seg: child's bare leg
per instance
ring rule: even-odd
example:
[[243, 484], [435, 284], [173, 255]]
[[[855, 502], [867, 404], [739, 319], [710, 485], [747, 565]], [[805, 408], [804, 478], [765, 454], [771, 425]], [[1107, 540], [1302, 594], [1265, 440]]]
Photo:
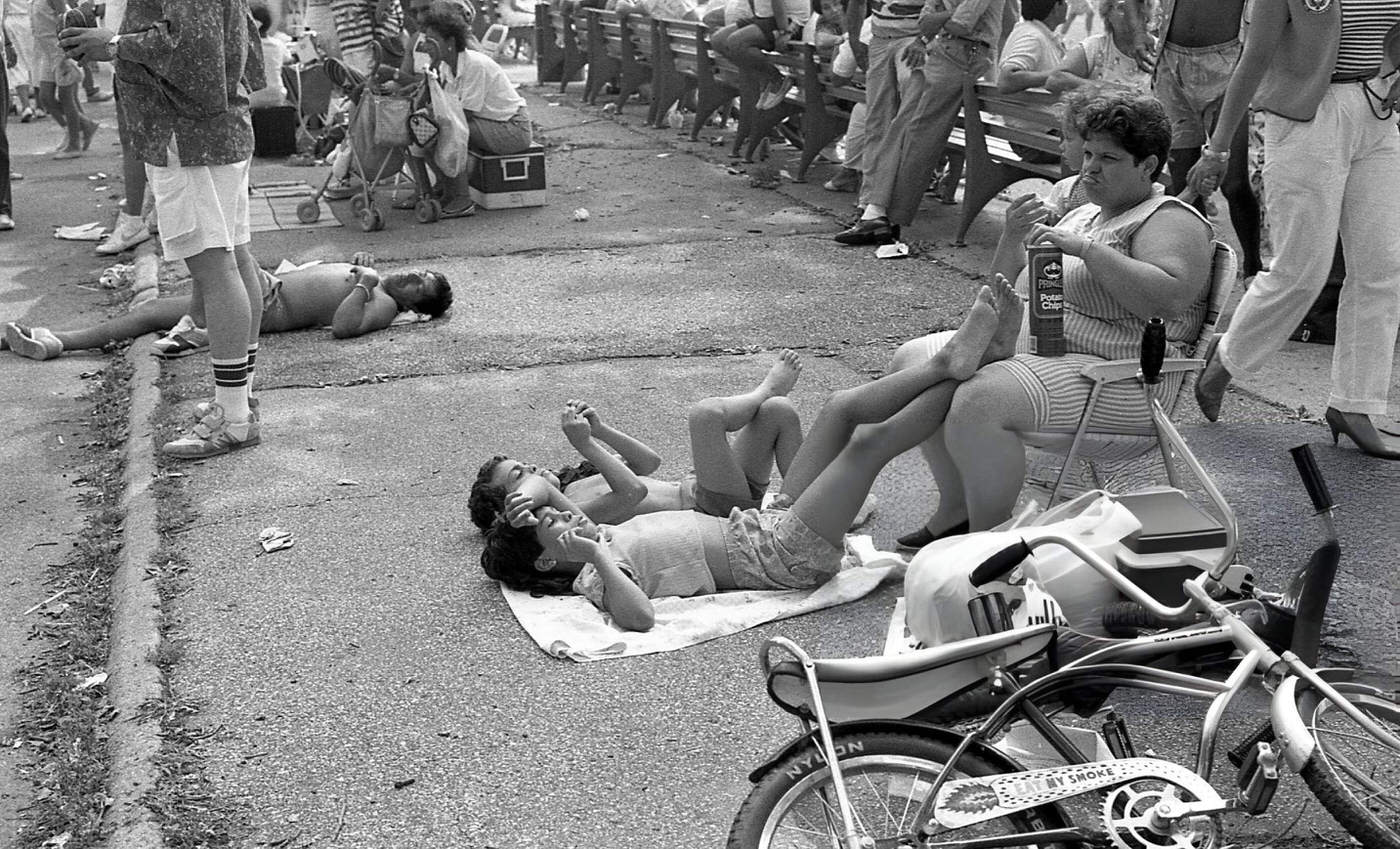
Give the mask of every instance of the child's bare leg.
[[805, 490], [798, 495], [791, 509], [810, 528], [834, 545], [839, 546], [862, 506], [879, 472], [895, 457], [927, 440], [931, 432], [943, 424], [959, 381], [945, 380], [926, 390], [884, 421], [861, 425]]
[[801, 422], [797, 411], [786, 397], [778, 396], [765, 400], [751, 422], [734, 434], [731, 445], [733, 453], [748, 480], [758, 484], [765, 484], [769, 481], [775, 461], [780, 475], [785, 476], [802, 440]]
[[170, 328], [189, 310], [189, 296], [154, 299], [145, 303], [134, 311], [124, 314], [95, 326], [66, 331], [54, 331], [54, 335], [62, 342], [66, 351], [100, 348], [110, 342], [130, 340], [146, 333], [161, 332]]
[[81, 135], [84, 129], [83, 121], [78, 101], [78, 87], [77, 83], [57, 87], [58, 99], [62, 113], [64, 117], [63, 125], [67, 133], [67, 139], [66, 152], [82, 151], [82, 145]]
[[[749, 392], [736, 395], [703, 399], [692, 406], [688, 418], [692, 457], [698, 483], [705, 488], [723, 494], [749, 496], [745, 465], [730, 444], [728, 435], [752, 425], [767, 400], [786, 396], [795, 384], [801, 372], [801, 364], [795, 352], [784, 349], [761, 383]], [[766, 465], [755, 481], [766, 477], [774, 456], [770, 449]], [[751, 462], [758, 463], [757, 457], [750, 457]]]
[[[795, 499], [808, 487], [848, 443], [857, 425], [885, 421], [903, 409], [922, 393], [943, 381], [961, 382], [974, 374], [998, 323], [991, 288], [983, 286], [967, 318], [952, 339], [936, 354], [925, 362], [885, 375], [870, 383], [833, 393], [805, 438], [783, 483], [783, 492]], [[931, 422], [924, 434], [925, 439], [938, 425]]]

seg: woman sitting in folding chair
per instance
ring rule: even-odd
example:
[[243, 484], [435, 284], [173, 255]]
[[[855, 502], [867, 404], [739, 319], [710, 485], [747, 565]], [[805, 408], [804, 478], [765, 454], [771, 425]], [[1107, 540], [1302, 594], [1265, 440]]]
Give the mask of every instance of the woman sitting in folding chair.
[[[1044, 223], [1049, 210], [1036, 195], [1019, 196], [1010, 206], [994, 261], [994, 272], [1016, 280], [1024, 297], [1025, 244], [1052, 244], [1063, 250], [1064, 334], [1067, 353], [1059, 358], [1029, 355], [1025, 327], [1014, 358], [989, 364], [956, 390], [947, 419], [921, 447], [939, 489], [938, 507], [924, 527], [899, 539], [900, 548], [917, 549], [943, 536], [990, 528], [1009, 517], [1024, 482], [1026, 463], [1022, 434], [1075, 431], [1094, 382], [1080, 373], [1086, 365], [1106, 360], [1138, 357], [1144, 321], [1155, 316], [1166, 320], [1167, 357], [1185, 356], [1205, 319], [1213, 248], [1211, 225], [1192, 206], [1153, 190], [1170, 150], [1171, 125], [1157, 100], [1130, 92], [1111, 92], [1093, 98], [1075, 115], [1075, 128], [1085, 143], [1080, 182], [1090, 202], [1069, 212], [1052, 227]], [[1151, 420], [1139, 386], [1108, 386], [1102, 391], [1093, 421], [1095, 429], [1148, 428]], [[891, 362], [892, 371], [923, 361], [944, 342], [947, 334], [935, 334], [904, 343]], [[1154, 393], [1170, 411], [1185, 375], [1166, 374]]]

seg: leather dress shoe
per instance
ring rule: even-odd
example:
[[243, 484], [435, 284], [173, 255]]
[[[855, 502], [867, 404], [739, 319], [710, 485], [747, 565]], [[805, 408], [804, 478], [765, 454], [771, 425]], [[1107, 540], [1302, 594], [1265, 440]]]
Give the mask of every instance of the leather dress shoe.
[[834, 238], [838, 243], [849, 245], [876, 245], [898, 241], [900, 229], [898, 225], [892, 225], [886, 216], [873, 219], [859, 221], [847, 229], [837, 234]]

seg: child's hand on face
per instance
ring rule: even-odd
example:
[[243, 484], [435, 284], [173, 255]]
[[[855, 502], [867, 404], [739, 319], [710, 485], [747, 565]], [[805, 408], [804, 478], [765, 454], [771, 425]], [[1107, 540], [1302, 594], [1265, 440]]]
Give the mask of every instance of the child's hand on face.
[[596, 560], [599, 555], [602, 544], [598, 541], [581, 535], [576, 528], [571, 528], [561, 534], [558, 538], [558, 542], [568, 560], [583, 562], [591, 562]]
[[528, 492], [518, 490], [507, 495], [504, 502], [504, 515], [510, 525], [518, 528], [538, 525], [539, 521], [532, 512], [537, 506], [534, 497]]
[[561, 429], [568, 440], [575, 449], [581, 450], [588, 442], [592, 435], [592, 430], [588, 421], [571, 406], [566, 405], [561, 414], [560, 423]]

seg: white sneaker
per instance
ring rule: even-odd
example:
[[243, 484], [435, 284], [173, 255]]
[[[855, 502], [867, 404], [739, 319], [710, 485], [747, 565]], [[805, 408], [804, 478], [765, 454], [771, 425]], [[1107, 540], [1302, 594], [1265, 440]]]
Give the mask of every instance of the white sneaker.
[[140, 216], [132, 215], [122, 212], [113, 231], [104, 242], [97, 246], [96, 251], [99, 255], [114, 255], [130, 249], [151, 238], [151, 234], [144, 221]]
[[152, 355], [164, 359], [172, 359], [181, 358], [197, 352], [208, 349], [209, 345], [207, 330], [196, 326], [191, 317], [187, 315], [182, 317], [178, 323], [159, 339], [152, 343]]

